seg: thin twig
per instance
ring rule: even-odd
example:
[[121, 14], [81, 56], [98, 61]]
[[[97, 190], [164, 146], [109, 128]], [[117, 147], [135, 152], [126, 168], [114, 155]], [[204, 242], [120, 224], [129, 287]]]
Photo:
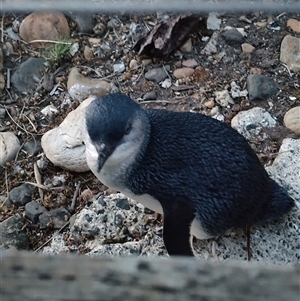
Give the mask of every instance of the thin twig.
[[4, 41], [4, 19], [5, 13], [2, 14], [1, 27], [1, 43], [5, 42]]
[[72, 214], [75, 210], [76, 202], [77, 197], [78, 197], [81, 184], [81, 182], [79, 181], [76, 187], [72, 200], [71, 204], [69, 208], [69, 210]]
[[9, 193], [8, 180], [7, 174], [7, 170], [5, 168], [5, 181], [7, 196], [3, 203], [0, 205], [0, 208], [3, 207], [6, 202], [7, 202]]
[[292, 77], [292, 74], [289, 68], [286, 64], [282, 63], [280, 64], [282, 65], [286, 68], [288, 72], [290, 77]]
[[29, 42], [28, 43], [28, 44], [37, 43], [50, 43], [59, 44], [69, 45], [73, 44], [70, 42], [66, 42], [51, 40], [43, 40], [37, 39], [39, 40], [33, 40]]
[[4, 106], [5, 109], [7, 114], [9, 117], [17, 127], [23, 130], [27, 135], [32, 134], [30, 135], [34, 135], [34, 133], [28, 131], [17, 123], [13, 118], [9, 112], [6, 106]]
[[[36, 162], [34, 164], [34, 173], [36, 181], [38, 185], [42, 185], [42, 177], [40, 173]], [[39, 187], [38, 186], [38, 190], [41, 201], [43, 201], [44, 195], [43, 189]]]
[[52, 240], [67, 226], [70, 222], [71, 221], [67, 221], [64, 225], [45, 242], [39, 247], [35, 250], [32, 252], [34, 253], [38, 252], [40, 250]]

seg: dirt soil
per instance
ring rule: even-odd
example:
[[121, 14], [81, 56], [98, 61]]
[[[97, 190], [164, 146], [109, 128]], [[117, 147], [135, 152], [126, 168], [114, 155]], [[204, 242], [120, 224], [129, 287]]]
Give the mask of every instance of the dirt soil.
[[[251, 24], [239, 19], [243, 14], [220, 14], [219, 18], [223, 21], [222, 25], [245, 28], [247, 35], [246, 41], [254, 46], [257, 50], [252, 54], [243, 53], [239, 45], [228, 45], [224, 39], [218, 39], [218, 52], [225, 51], [228, 58], [226, 63], [222, 60], [208, 60], [207, 56], [200, 53], [207, 43], [201, 40], [203, 36], [211, 36], [213, 32], [206, 29], [205, 16], [198, 29], [190, 35], [193, 46], [192, 53], [182, 53], [182, 59], [175, 53], [164, 59], [154, 58], [152, 64], [132, 70], [128, 69], [122, 74], [113, 74], [113, 64], [120, 59], [127, 65], [134, 58], [140, 63], [141, 59], [132, 49], [134, 42], [127, 29], [133, 21], [138, 25], [138, 34], [143, 35], [159, 21], [157, 14], [113, 15], [95, 15], [97, 22], [102, 23], [104, 34], [100, 37], [110, 43], [110, 51], [88, 62], [83, 56], [84, 45], [89, 45], [88, 38], [95, 35], [85, 35], [79, 34], [75, 24], [70, 19], [71, 37], [80, 44], [79, 52], [73, 57], [66, 55], [60, 63], [48, 72], [54, 74], [55, 82], [59, 84], [59, 94], [50, 96], [41, 84], [26, 96], [17, 95], [12, 89], [2, 91], [0, 107], [6, 109], [8, 113], [4, 121], [0, 121], [0, 131], [13, 131], [23, 143], [32, 139], [39, 141], [45, 132], [59, 125], [70, 111], [76, 108], [80, 103], [73, 102], [72, 106], [60, 109], [58, 114], [48, 118], [41, 114], [41, 110], [51, 103], [58, 108], [68, 94], [66, 89], [69, 70], [78, 65], [89, 77], [104, 78], [115, 83], [121, 91], [139, 102], [146, 108], [161, 108], [178, 111], [194, 111], [209, 114], [210, 110], [204, 106], [204, 102], [214, 97], [214, 91], [228, 89], [233, 80], [244, 89], [251, 68], [260, 68], [263, 74], [273, 77], [281, 91], [276, 96], [252, 104], [245, 98], [235, 99], [235, 104], [228, 108], [219, 107], [220, 113], [224, 115], [226, 124], [240, 111], [256, 106], [266, 108], [272, 116], [276, 117], [280, 125], [270, 132], [270, 139], [263, 141], [250, 141], [251, 145], [257, 153], [263, 164], [271, 164], [278, 152], [282, 140], [286, 137], [295, 136], [283, 126], [283, 115], [291, 108], [300, 105], [300, 75], [295, 74], [291, 77], [288, 69], [279, 61], [280, 45], [283, 37], [288, 34], [300, 37], [300, 35], [293, 32], [286, 25], [288, 18], [300, 19], [300, 13], [274, 14], [273, 18], [280, 27], [279, 31], [264, 27], [260, 28], [253, 23], [272, 17], [267, 12], [259, 14], [244, 14]], [[47, 208], [70, 207], [75, 191], [80, 181], [80, 188], [74, 212], [80, 211], [87, 204], [91, 193], [96, 194], [106, 190], [90, 172], [77, 174], [58, 168], [48, 161], [46, 166], [40, 171], [44, 184], [51, 183], [56, 175], [64, 176], [66, 182], [56, 184], [57, 189], [44, 192], [44, 198], [40, 203]], [[15, 160], [0, 168], [0, 195], [7, 196], [10, 190], [26, 181], [36, 183], [33, 164], [43, 156], [42, 151], [34, 156], [21, 149]], [[169, 74], [174, 82], [173, 71], [180, 66], [181, 60], [194, 58], [200, 66], [193, 76], [181, 82], [181, 90], [177, 91], [172, 88], [165, 89], [158, 85], [143, 78], [146, 71], [155, 67], [169, 66]], [[9, 68], [13, 71], [21, 62], [30, 57], [38, 57], [42, 55], [42, 50], [34, 49], [20, 41], [13, 41], [5, 35], [4, 43], [8, 41], [14, 46], [15, 55], [4, 56], [4, 68]], [[31, 242], [30, 250], [36, 250], [55, 233], [50, 224], [48, 229], [42, 230], [28, 220], [25, 227]], [[24, 216], [24, 208], [3, 205], [0, 209], [0, 222], [17, 212]], [[10, 26], [15, 19], [22, 21], [25, 15], [9, 14], [1, 20], [4, 29]], [[122, 26], [114, 30], [107, 28], [107, 23], [113, 16], [121, 21]], [[154, 101], [143, 101], [143, 95], [150, 91], [156, 91], [158, 98]], [[39, 199], [38, 188], [33, 194], [33, 199]], [[131, 80], [134, 76], [139, 79], [135, 85]], [[78, 248], [78, 252], [87, 252], [86, 248]], [[68, 241], [68, 227], [64, 230]], [[69, 244], [77, 243], [82, 246], [84, 242], [73, 242]], [[123, 49], [130, 49], [126, 54]]]

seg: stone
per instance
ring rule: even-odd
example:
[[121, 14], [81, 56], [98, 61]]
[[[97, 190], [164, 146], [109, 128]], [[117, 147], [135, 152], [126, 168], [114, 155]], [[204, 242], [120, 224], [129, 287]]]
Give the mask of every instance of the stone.
[[184, 67], [193, 68], [197, 67], [199, 65], [197, 61], [194, 59], [186, 59], [188, 60], [184, 60], [182, 63], [183, 68]]
[[40, 82], [42, 78], [43, 74], [42, 74], [46, 69], [45, 63], [45, 59], [43, 58], [35, 58], [31, 57], [22, 63], [20, 65], [16, 71], [13, 74], [11, 78], [11, 82], [13, 86], [18, 92], [22, 94], [27, 95], [30, 89], [34, 90]]
[[93, 33], [93, 29], [95, 25], [95, 20], [93, 17], [93, 13], [90, 11], [80, 11], [78, 10], [74, 11], [70, 11], [66, 10], [65, 13], [68, 17], [72, 19], [76, 24], [79, 32], [82, 33]]
[[[298, 212], [298, 219], [300, 219], [300, 187], [299, 183], [300, 163], [300, 139], [285, 138], [283, 141], [279, 150], [278, 155], [271, 166], [266, 167], [266, 169], [273, 179], [286, 188], [290, 196], [296, 200], [296, 205], [299, 207], [294, 209]], [[299, 226], [298, 229], [299, 232]]]
[[157, 95], [156, 91], [152, 91], [145, 93], [145, 95], [143, 96], [143, 100], [155, 100], [157, 99]]
[[50, 116], [54, 115], [58, 113], [58, 109], [52, 104], [51, 104], [47, 106], [42, 109], [41, 112], [44, 116]]
[[14, 205], [18, 207], [23, 206], [30, 202], [32, 197], [32, 194], [34, 190], [34, 188], [32, 185], [25, 183], [21, 185], [13, 188], [9, 193], [8, 197], [10, 202], [14, 204]]
[[208, 17], [207, 20], [207, 29], [212, 30], [219, 30], [220, 28], [220, 27], [222, 20], [218, 18], [218, 14], [214, 12], [210, 12]]
[[295, 72], [300, 72], [300, 38], [294, 37], [290, 35], [288, 35], [283, 38], [281, 45], [280, 54], [280, 61], [286, 64], [290, 70], [294, 71]]
[[122, 198], [124, 199], [120, 198], [122, 199], [118, 199], [116, 203], [116, 206], [120, 208], [125, 210], [129, 210], [130, 208], [130, 206], [127, 198]]
[[243, 44], [245, 40], [243, 35], [235, 28], [230, 28], [232, 29], [225, 30], [222, 34], [222, 35], [226, 41], [229, 45], [239, 45]]
[[98, 79], [88, 77], [81, 74], [79, 68], [73, 67], [70, 72], [67, 83], [68, 92], [72, 98], [80, 102], [87, 98], [91, 96], [102, 96], [108, 94], [111, 90], [111, 84], [106, 81]]
[[262, 70], [260, 68], [252, 67], [250, 69], [250, 74], [262, 75], [260, 74], [262, 74]]
[[114, 73], [121, 73], [125, 71], [125, 65], [122, 61], [121, 63], [115, 64], [113, 66]]
[[31, 201], [25, 205], [25, 214], [28, 219], [34, 224], [37, 224], [39, 220], [39, 217], [42, 213], [47, 211], [46, 208], [41, 205], [36, 201]]
[[253, 53], [255, 51], [255, 47], [248, 43], [244, 43], [240, 46], [242, 47], [242, 51], [245, 53]]
[[219, 35], [219, 33], [217, 31], [213, 33], [213, 34], [204, 48], [201, 52], [201, 54], [212, 55], [217, 53], [218, 52], [217, 47], [218, 43], [217, 39]]
[[216, 102], [222, 106], [222, 107], [226, 107], [230, 104], [234, 104], [234, 102], [231, 97], [227, 89], [222, 91], [217, 91], [213, 94], [215, 94], [215, 98]]
[[40, 215], [39, 216], [39, 220], [40, 228], [43, 229], [51, 228], [58, 229], [62, 228], [68, 221], [71, 215], [65, 208], [56, 208], [54, 209], [50, 209], [49, 211], [45, 211]]
[[29, 249], [29, 239], [27, 235], [25, 229], [24, 231], [25, 222], [24, 218], [19, 214], [16, 214], [12, 216], [0, 223], [0, 249], [7, 249], [13, 247], [14, 247], [20, 250], [25, 250]]
[[85, 58], [85, 59], [89, 61], [93, 59], [94, 57], [92, 49], [87, 45], [86, 46], [85, 44], [83, 53]]
[[273, 79], [267, 76], [263, 75], [260, 75], [252, 74], [247, 77], [247, 87], [249, 95], [249, 99], [250, 101], [257, 100], [265, 100], [269, 97], [276, 94], [278, 92], [278, 88], [277, 85]]
[[138, 64], [137, 60], [133, 59], [132, 59], [129, 64], [129, 68], [134, 70], [138, 68]]
[[172, 82], [170, 78], [166, 78], [161, 84], [162, 88], [166, 89], [171, 87], [172, 86]]
[[151, 69], [145, 73], [145, 78], [148, 80], [153, 81], [157, 83], [159, 83], [163, 81], [168, 75], [165, 70], [164, 68], [155, 68]]
[[193, 68], [183, 67], [184, 68], [179, 68], [175, 70], [174, 69], [173, 75], [178, 79], [180, 79], [191, 76], [194, 72], [194, 69]]
[[241, 87], [234, 82], [233, 80], [231, 83], [231, 88], [230, 93], [232, 97], [232, 98], [245, 97], [248, 95], [248, 91], [246, 90], [241, 91]]
[[[239, 112], [231, 121], [231, 126], [235, 129], [247, 139], [250, 140], [257, 139], [261, 133], [261, 128], [266, 127], [271, 128], [276, 126], [276, 120], [272, 118], [272, 116], [264, 109], [260, 107], [254, 107], [254, 108], [244, 111]], [[262, 139], [266, 139], [266, 136], [263, 136]], [[265, 133], [262, 134], [265, 135]]]
[[192, 42], [190, 38], [180, 47], [180, 51], [185, 52], [191, 52], [192, 50]]
[[78, 172], [84, 172], [89, 170], [86, 160], [85, 153], [85, 147], [82, 142], [82, 124], [84, 120], [85, 109], [94, 98], [95, 97], [89, 97], [79, 105], [76, 109], [68, 114], [64, 121], [57, 127], [47, 132], [42, 136], [41, 143], [42, 147], [47, 158], [55, 165], [68, 170]]
[[3, 68], [3, 52], [1, 48], [0, 49], [0, 91], [2, 91], [4, 89], [5, 85], [5, 81], [4, 76], [2, 72]]
[[300, 134], [300, 106], [298, 106], [291, 109], [287, 112], [286, 113], [284, 117], [284, 125], [289, 129], [295, 133], [298, 134]]
[[[119, 193], [106, 196], [102, 195], [98, 198], [94, 197], [90, 205], [85, 207], [77, 214], [73, 224], [70, 228], [71, 233], [75, 236], [79, 236], [83, 238], [88, 235], [89, 239], [88, 246], [91, 249], [90, 254], [120, 254], [114, 252], [120, 252], [123, 254], [123, 247], [118, 245], [119, 242], [135, 245], [134, 249], [138, 248], [140, 251], [132, 251], [130, 252], [124, 251], [124, 254], [130, 255], [143, 253], [150, 254], [160, 254], [164, 248], [162, 239], [156, 235], [157, 224], [154, 212], [145, 216], [143, 205], [132, 200]], [[109, 240], [111, 248], [104, 247]], [[139, 243], [137, 248], [136, 244], [137, 240]], [[99, 253], [97, 250], [101, 250]]]
[[0, 132], [0, 165], [4, 165], [8, 162], [14, 159], [18, 151], [19, 151], [20, 145], [19, 139], [17, 138], [13, 132]]
[[30, 139], [32, 140], [29, 140], [24, 144], [23, 149], [30, 155], [35, 155], [42, 150], [41, 144], [40, 140], [34, 139]]
[[[22, 22], [20, 26], [19, 33], [22, 39], [27, 42], [30, 42], [34, 40], [53, 40], [58, 41], [64, 38], [69, 38], [70, 34], [70, 31], [68, 23], [63, 13], [57, 11], [53, 11], [45, 12], [38, 11], [32, 13], [25, 18]], [[37, 42], [30, 45], [39, 48], [43, 48], [48, 44], [44, 42]]]
[[215, 105], [215, 103], [213, 99], [211, 99], [205, 102], [204, 103], [204, 104], [207, 108], [212, 109]]
[[300, 21], [299, 21], [295, 19], [289, 19], [287, 22], [287, 27], [289, 27], [295, 32], [300, 33]]

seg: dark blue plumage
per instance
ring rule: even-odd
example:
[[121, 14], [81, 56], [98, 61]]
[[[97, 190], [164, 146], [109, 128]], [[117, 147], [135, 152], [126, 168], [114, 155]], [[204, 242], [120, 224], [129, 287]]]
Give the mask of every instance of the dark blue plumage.
[[[129, 192], [136, 196], [147, 194], [160, 202], [164, 215], [164, 241], [169, 254], [180, 255], [193, 255], [189, 241], [191, 223], [196, 220], [200, 223], [201, 229], [207, 237], [216, 236], [231, 228], [239, 228], [276, 219], [291, 209], [294, 202], [278, 184], [270, 178], [254, 152], [243, 136], [227, 125], [204, 115], [187, 112], [177, 113], [165, 110], [144, 110], [130, 98], [119, 94], [112, 94], [93, 101], [87, 109], [86, 116], [86, 130], [89, 138], [85, 140], [87, 145], [92, 144], [104, 159], [97, 161], [98, 174], [88, 151], [87, 156], [89, 165], [98, 178], [125, 193]], [[140, 143], [138, 150], [127, 163], [120, 160], [120, 168], [114, 167], [113, 153], [122, 145], [133, 146]], [[99, 148], [100, 144], [105, 149], [104, 154]], [[124, 154], [128, 151], [124, 147]]]

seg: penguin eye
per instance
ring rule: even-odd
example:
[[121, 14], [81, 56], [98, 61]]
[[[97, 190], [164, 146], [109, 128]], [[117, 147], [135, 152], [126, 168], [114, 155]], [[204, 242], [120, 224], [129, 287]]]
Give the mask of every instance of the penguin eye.
[[131, 124], [128, 124], [125, 130], [125, 135], [128, 135], [130, 132], [132, 127]]

